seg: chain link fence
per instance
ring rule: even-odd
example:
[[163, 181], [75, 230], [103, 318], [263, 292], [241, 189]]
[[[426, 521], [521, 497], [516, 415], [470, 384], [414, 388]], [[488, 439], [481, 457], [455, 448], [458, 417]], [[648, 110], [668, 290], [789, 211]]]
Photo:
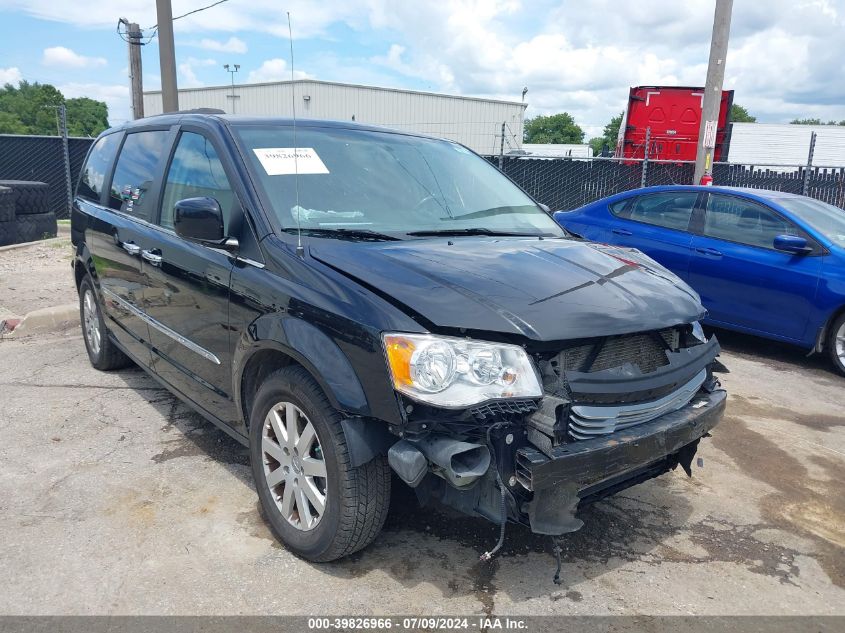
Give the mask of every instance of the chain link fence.
[[[501, 165], [502, 171], [535, 198], [553, 209], [573, 209], [603, 197], [644, 186], [682, 184], [691, 184], [695, 165], [691, 162], [662, 161], [653, 159], [583, 158], [558, 158], [504, 155], [487, 157], [494, 165]], [[34, 180], [48, 183], [50, 190], [50, 205], [60, 219], [68, 217], [71, 191], [77, 180], [83, 160], [93, 140], [88, 138], [69, 138], [66, 157], [61, 136], [34, 136], [0, 135], [0, 180]], [[768, 189], [806, 195], [845, 209], [845, 167], [817, 167], [805, 165], [766, 165], [714, 163], [713, 178], [716, 185]], [[67, 164], [70, 172], [70, 188], [67, 184]]]
[[[656, 160], [606, 158], [597, 157], [589, 159], [492, 156], [487, 159], [497, 166], [501, 163], [501, 170], [537, 200], [555, 210], [573, 209], [603, 197], [645, 186], [681, 184], [691, 184], [693, 179], [694, 163]], [[744, 187], [775, 190], [806, 195], [845, 209], [845, 167], [817, 167], [778, 165], [774, 166], [724, 163], [715, 163], [713, 167], [714, 183], [721, 186]]]
[[[0, 180], [21, 180], [46, 182], [49, 186], [50, 210], [55, 212], [58, 218], [68, 218], [70, 210], [69, 204], [72, 188], [76, 182], [84, 158], [93, 140], [88, 138], [68, 138], [67, 157], [65, 154], [62, 136], [38, 136], [0, 135]], [[67, 180], [67, 164], [70, 168], [70, 188]]]

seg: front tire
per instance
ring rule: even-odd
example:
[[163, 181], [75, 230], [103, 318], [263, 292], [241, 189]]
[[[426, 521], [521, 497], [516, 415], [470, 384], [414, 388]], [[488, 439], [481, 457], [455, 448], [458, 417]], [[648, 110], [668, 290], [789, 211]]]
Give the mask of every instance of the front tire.
[[257, 491], [263, 511], [275, 536], [297, 555], [314, 562], [328, 562], [348, 555], [365, 547], [373, 541], [383, 526], [389, 506], [390, 492], [390, 470], [385, 457], [381, 455], [358, 467], [352, 466], [339, 414], [331, 405], [320, 387], [307, 371], [298, 366], [289, 366], [272, 373], [259, 388], [250, 418], [250, 456]]
[[827, 343], [827, 348], [832, 361], [839, 373], [845, 375], [845, 313], [837, 318], [833, 323], [829, 333], [829, 337]]
[[80, 315], [81, 325], [86, 348], [92, 366], [101, 371], [106, 371], [124, 368], [131, 365], [132, 361], [121, 351], [109, 337], [108, 332], [93, 283], [89, 275], [85, 275], [79, 287]]

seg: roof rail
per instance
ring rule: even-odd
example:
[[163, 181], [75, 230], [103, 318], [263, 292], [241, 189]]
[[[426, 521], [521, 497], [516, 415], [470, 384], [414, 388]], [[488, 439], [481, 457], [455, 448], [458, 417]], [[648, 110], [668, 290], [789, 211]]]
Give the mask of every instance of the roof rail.
[[226, 114], [225, 110], [213, 108], [196, 108], [194, 109], [181, 110], [170, 112], [164, 112], [153, 116], [161, 116], [177, 114]]

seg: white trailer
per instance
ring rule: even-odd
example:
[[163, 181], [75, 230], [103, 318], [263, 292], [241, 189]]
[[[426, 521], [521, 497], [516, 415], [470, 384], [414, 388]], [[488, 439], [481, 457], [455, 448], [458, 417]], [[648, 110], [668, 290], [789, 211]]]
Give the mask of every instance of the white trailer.
[[805, 125], [749, 123], [732, 123], [728, 157], [727, 162], [760, 165], [806, 165], [808, 157], [812, 131], [817, 135], [813, 158], [813, 165], [825, 167], [845, 167], [845, 126], [831, 125]]

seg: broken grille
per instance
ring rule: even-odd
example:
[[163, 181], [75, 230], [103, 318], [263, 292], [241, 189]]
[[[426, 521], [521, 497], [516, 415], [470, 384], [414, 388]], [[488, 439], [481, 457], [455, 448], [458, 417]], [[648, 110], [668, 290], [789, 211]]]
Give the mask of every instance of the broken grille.
[[680, 335], [677, 328], [668, 328], [663, 330], [638, 334], [609, 337], [590, 343], [565, 349], [558, 354], [552, 363], [558, 371], [597, 372], [630, 363], [638, 367], [642, 373], [649, 373], [669, 363], [665, 352], [669, 350], [676, 351], [679, 346]]
[[703, 369], [689, 382], [669, 395], [651, 402], [613, 406], [601, 406], [575, 405], [571, 407], [569, 433], [573, 439], [582, 440], [608, 434], [647, 422], [684, 407], [691, 401], [706, 379], [707, 371]]

